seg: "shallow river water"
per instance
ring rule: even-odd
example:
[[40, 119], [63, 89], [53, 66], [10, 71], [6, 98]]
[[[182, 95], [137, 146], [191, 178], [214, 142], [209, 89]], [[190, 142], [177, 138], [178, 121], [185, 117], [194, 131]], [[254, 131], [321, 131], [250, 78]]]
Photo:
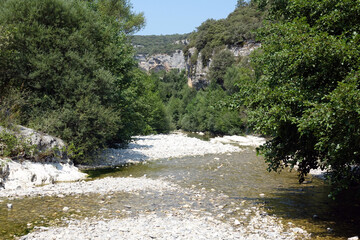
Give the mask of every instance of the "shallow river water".
[[[305, 185], [298, 183], [296, 174], [284, 171], [280, 174], [266, 172], [266, 165], [261, 157], [256, 156], [254, 148], [246, 148], [242, 153], [212, 154], [203, 156], [163, 159], [141, 164], [125, 166], [121, 168], [90, 171], [88, 173], [92, 179], [108, 177], [143, 177], [155, 179], [162, 179], [179, 185], [181, 190], [175, 191], [164, 191], [160, 194], [149, 191], [141, 191], [135, 194], [127, 193], [89, 194], [70, 196], [42, 197], [28, 197], [21, 199], [0, 199], [0, 239], [11, 239], [16, 235], [23, 235], [37, 226], [66, 225], [67, 220], [98, 216], [110, 218], [134, 216], [151, 212], [159, 212], [163, 213], [175, 209], [181, 209], [200, 215], [205, 214], [210, 215], [222, 221], [231, 223], [235, 219], [241, 219], [244, 225], [251, 214], [251, 209], [257, 207], [265, 210], [266, 214], [275, 215], [281, 219], [285, 226], [298, 226], [311, 233], [313, 239], [346, 239], [353, 236], [360, 235], [360, 207], [358, 203], [342, 199], [337, 201], [330, 200], [327, 196], [329, 190], [322, 180], [315, 178], [308, 178]], [[7, 203], [14, 204], [12, 209], [7, 209]]]

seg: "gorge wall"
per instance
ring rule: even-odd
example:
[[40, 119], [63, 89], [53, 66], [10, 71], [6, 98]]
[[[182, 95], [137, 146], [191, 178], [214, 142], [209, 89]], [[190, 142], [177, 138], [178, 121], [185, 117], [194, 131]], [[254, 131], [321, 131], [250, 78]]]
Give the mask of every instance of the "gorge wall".
[[[183, 50], [176, 50], [172, 55], [166, 54], [158, 54], [147, 56], [143, 54], [139, 54], [135, 57], [138, 62], [140, 68], [148, 72], [152, 71], [156, 72], [166, 70], [164, 71], [169, 71], [173, 69], [186, 70], [188, 77], [188, 85], [195, 88], [199, 89], [209, 84], [209, 80], [207, 76], [212, 62], [211, 58], [208, 64], [203, 64], [201, 58], [201, 52], [198, 56], [195, 64], [191, 63], [190, 57], [196, 52], [196, 48], [189, 48], [189, 55], [185, 56]], [[241, 57], [250, 55], [251, 52], [257, 48], [261, 47], [262, 44], [250, 41], [241, 46], [228, 46], [227, 49], [233, 53], [235, 57]]]

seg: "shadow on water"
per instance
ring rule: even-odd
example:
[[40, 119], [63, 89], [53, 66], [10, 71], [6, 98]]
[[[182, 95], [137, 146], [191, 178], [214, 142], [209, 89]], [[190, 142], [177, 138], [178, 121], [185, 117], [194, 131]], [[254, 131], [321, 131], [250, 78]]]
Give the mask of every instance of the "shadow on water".
[[312, 233], [312, 237], [323, 239], [347, 239], [347, 238], [360, 235], [360, 208], [359, 201], [350, 195], [339, 197], [335, 200], [330, 199], [328, 196], [330, 188], [320, 180], [314, 179], [315, 183], [308, 186], [301, 184], [300, 187], [282, 188], [278, 188], [274, 194], [270, 197], [265, 197], [259, 200], [265, 202], [266, 207], [270, 213], [292, 222], [300, 226], [304, 226], [307, 231]]

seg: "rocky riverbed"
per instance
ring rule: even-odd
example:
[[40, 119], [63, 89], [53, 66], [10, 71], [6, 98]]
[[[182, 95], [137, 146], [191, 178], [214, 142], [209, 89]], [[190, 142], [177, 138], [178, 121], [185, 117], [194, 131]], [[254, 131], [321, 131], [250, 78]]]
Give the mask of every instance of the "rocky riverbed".
[[60, 227], [42, 228], [35, 232], [21, 238], [23, 240], [35, 239], [39, 240], [58, 239], [72, 239], [76, 240], [89, 239], [129, 239], [133, 240], [144, 239], [191, 239], [195, 240], [202, 239], [206, 240], [213, 239], [235, 239], [240, 240], [251, 239], [255, 240], [278, 239], [304, 239], [310, 237], [305, 231], [299, 228], [291, 228], [286, 232], [276, 219], [269, 217], [265, 217], [258, 215], [252, 219], [251, 224], [246, 227], [242, 227], [240, 223], [234, 226], [222, 222], [212, 217], [201, 217], [190, 214], [183, 211], [173, 211], [162, 215], [154, 214], [140, 215], [133, 218], [115, 219], [97, 219], [75, 220], [69, 221], [68, 226], [64, 227]]
[[[206, 141], [189, 137], [182, 133], [175, 133], [167, 135], [139, 136], [125, 149], [110, 149], [101, 154], [101, 165], [114, 167], [101, 173], [88, 171], [91, 178], [72, 182], [64, 182], [35, 187], [0, 190], [0, 221], [9, 221], [8, 227], [15, 223], [25, 227], [21, 232], [30, 231], [27, 235], [18, 234], [18, 239], [197, 239], [310, 239], [312, 235], [302, 228], [303, 221], [294, 221], [273, 215], [272, 211], [268, 212], [269, 203], [281, 204], [280, 209], [298, 216], [302, 208], [310, 212], [310, 218], [315, 214], [319, 215], [318, 220], [326, 210], [319, 211], [318, 206], [307, 205], [300, 209], [296, 208], [298, 204], [311, 203], [314, 187], [311, 183], [300, 187], [297, 183], [295, 174], [288, 173], [267, 175], [265, 163], [254, 154], [254, 147], [264, 142], [263, 138], [251, 136], [244, 137], [234, 136], [227, 136]], [[332, 226], [326, 222], [310, 232], [325, 234], [323, 239], [339, 239], [327, 236]], [[11, 231], [6, 235], [6, 228], [0, 228], [0, 236], [11, 236]], [[29, 215], [18, 220], [16, 216], [26, 215], [29, 211]], [[287, 195], [279, 197], [284, 191], [291, 191]], [[31, 213], [27, 207], [32, 204]]]
[[[65, 220], [58, 226], [52, 226], [48, 227], [36, 226], [33, 232], [19, 239], [162, 239], [298, 239], [304, 239], [310, 236], [304, 229], [282, 223], [281, 219], [268, 215], [261, 206], [252, 206], [237, 208], [237, 204], [243, 205], [245, 201], [240, 201], [229, 202], [229, 196], [215, 189], [196, 188], [196, 186], [187, 187], [181, 186], [171, 181], [171, 174], [165, 178], [153, 179], [145, 176], [139, 177], [107, 177], [90, 181], [84, 181], [61, 183], [23, 189], [0, 191], [0, 197], [20, 198], [24, 197], [45, 196], [63, 197], [67, 195], [73, 195], [77, 196], [93, 194], [103, 195], [106, 200], [115, 199], [117, 192], [125, 192], [131, 194], [133, 201], [138, 198], [141, 203], [136, 206], [125, 206], [121, 212], [129, 213], [129, 217], [113, 215], [114, 210], [105, 210], [100, 216]], [[170, 161], [174, 158], [212, 154], [229, 154], [244, 151], [246, 145], [252, 146], [261, 143], [265, 139], [254, 137], [232, 137], [218, 138], [211, 141], [203, 141], [195, 138], [191, 138], [181, 133], [138, 137], [125, 149], [110, 149], [101, 154], [101, 164], [105, 166], [116, 166], [128, 163], [137, 163], [144, 164], [148, 161]], [[238, 211], [241, 217], [231, 217], [232, 211]], [[220, 159], [214, 158], [220, 169], [223, 165]], [[224, 212], [228, 204], [232, 205], [225, 215]], [[70, 207], [64, 207], [62, 211], [71, 211]], [[149, 207], [151, 200], [156, 207]], [[104, 208], [107, 208], [105, 200], [103, 200]], [[108, 208], [114, 205], [109, 204]]]

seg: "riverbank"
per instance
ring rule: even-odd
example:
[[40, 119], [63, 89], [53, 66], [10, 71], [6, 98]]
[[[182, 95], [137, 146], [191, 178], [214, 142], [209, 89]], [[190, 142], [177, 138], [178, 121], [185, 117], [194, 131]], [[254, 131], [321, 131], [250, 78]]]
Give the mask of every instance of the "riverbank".
[[[41, 224], [36, 224], [31, 233], [19, 239], [115, 239], [262, 239], [305, 239], [310, 236], [306, 231], [295, 226], [284, 223], [277, 217], [268, 215], [261, 206], [248, 205], [247, 201], [230, 200], [228, 196], [215, 188], [204, 188], [205, 183], [199, 183], [197, 188], [194, 184], [188, 187], [172, 181], [172, 174], [160, 178], [146, 177], [143, 173], [142, 177], [107, 177], [99, 179], [57, 183], [37, 187], [33, 186], [26, 188], [6, 189], [0, 191], [0, 199], [6, 199], [6, 203], [9, 207], [8, 211], [16, 211], [21, 207], [16, 205], [23, 198], [39, 198], [39, 202], [42, 198], [66, 199], [68, 195], [78, 198], [96, 196], [100, 195], [102, 200], [96, 203], [102, 205], [98, 217], [81, 218], [77, 219], [72, 217], [62, 220], [60, 225], [45, 227]], [[209, 173], [222, 176], [218, 171], [229, 167], [227, 158], [233, 157], [240, 152], [254, 152], [254, 142], [260, 142], [265, 140], [254, 137], [226, 137], [206, 142], [196, 138], [191, 138], [182, 133], [174, 133], [167, 135], [155, 135], [138, 137], [131, 143], [127, 149], [109, 149], [102, 154], [102, 164], [106, 166], [116, 166], [131, 163], [140, 163], [141, 165], [132, 167], [137, 168], [150, 161], [163, 162], [171, 162], [176, 159], [185, 162], [198, 156], [210, 157], [211, 161], [205, 161], [203, 166]], [[119, 206], [116, 199], [123, 193], [128, 193], [129, 203], [123, 206]], [[69, 213], [69, 216], [80, 211], [72, 208], [71, 204], [60, 207], [62, 214]], [[115, 215], [118, 212], [126, 215]], [[244, 144], [247, 140], [249, 148]], [[215, 164], [214, 168], [207, 164]]]

